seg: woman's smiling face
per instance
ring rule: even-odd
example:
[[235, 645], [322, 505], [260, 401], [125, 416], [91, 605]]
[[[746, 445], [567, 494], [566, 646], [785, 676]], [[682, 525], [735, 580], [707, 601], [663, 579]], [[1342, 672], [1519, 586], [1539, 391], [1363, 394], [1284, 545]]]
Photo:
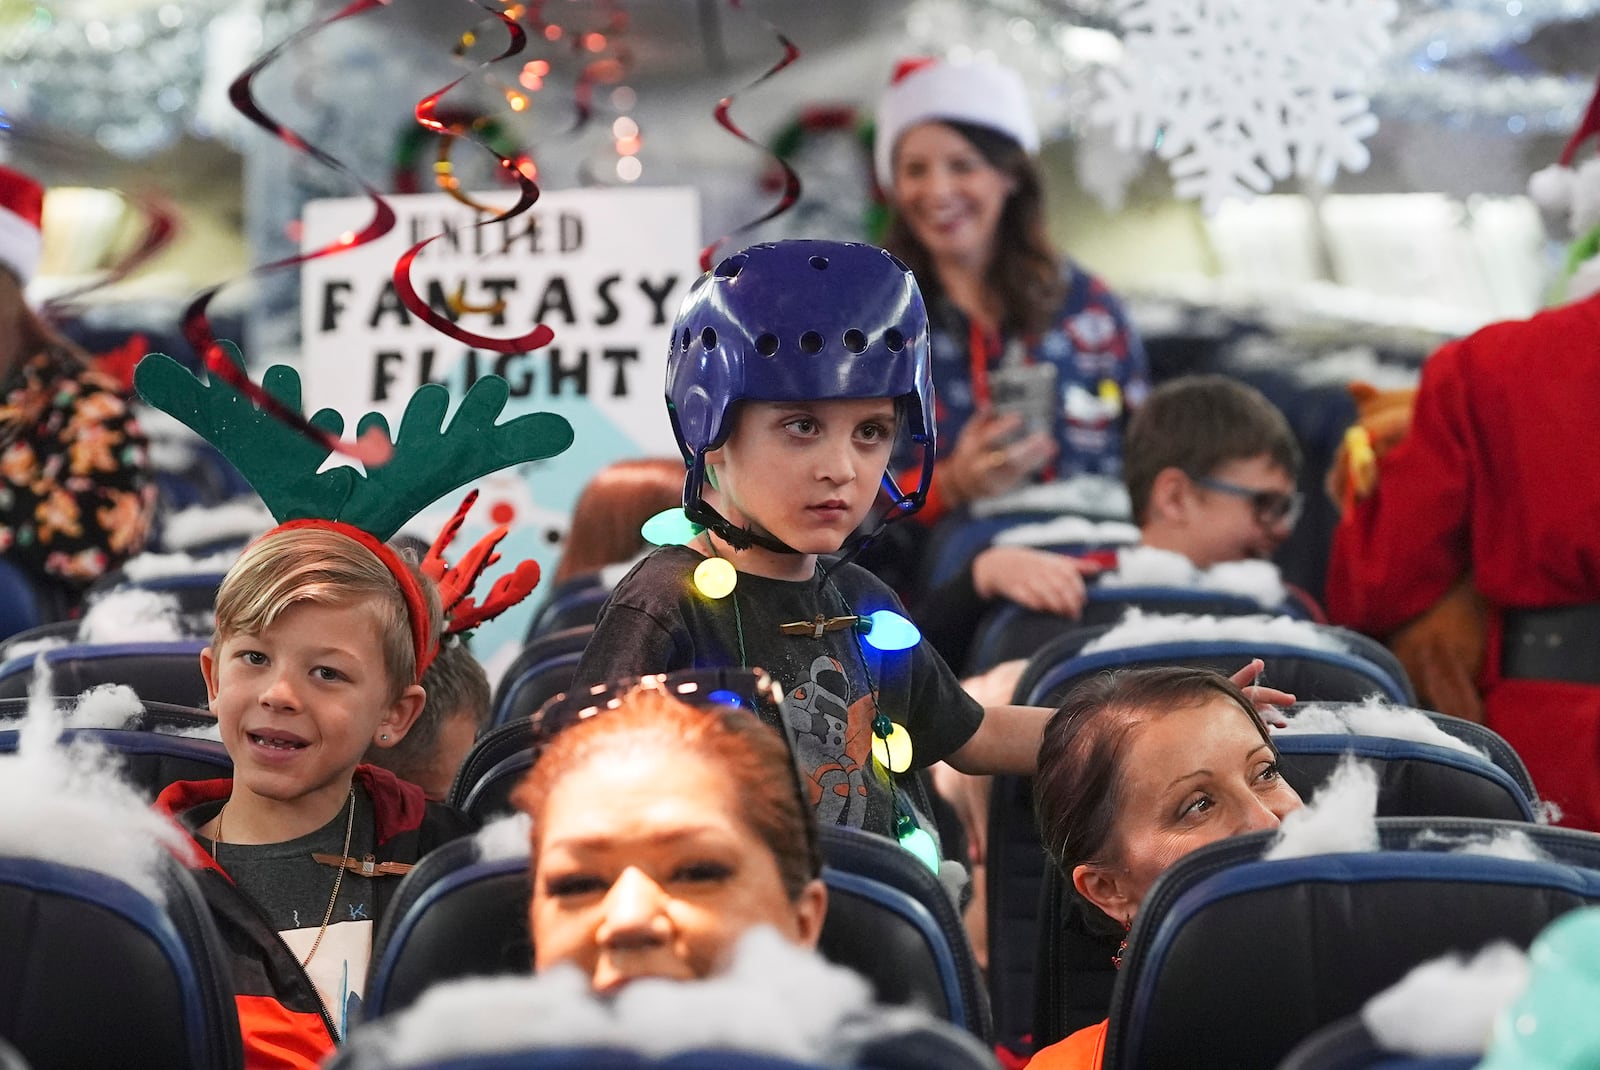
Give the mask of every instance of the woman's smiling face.
[[1178, 859], [1200, 847], [1235, 835], [1277, 827], [1283, 817], [1304, 805], [1296, 792], [1280, 775], [1277, 757], [1250, 717], [1227, 695], [1219, 693], [1203, 702], [1150, 717], [1130, 729], [1122, 768], [1121, 801], [1104, 864], [1078, 865], [1073, 880], [1083, 894], [1116, 920], [1132, 918], [1154, 881]]
[[580, 766], [558, 780], [545, 801], [534, 850], [533, 895], [529, 913], [537, 970], [568, 962], [586, 971], [596, 992], [614, 992], [632, 980], [647, 977], [687, 980], [709, 977], [724, 968], [738, 939], [754, 925], [770, 925], [793, 942], [813, 945], [820, 930], [825, 896], [815, 881], [794, 901], [787, 895], [773, 851], [743, 819], [728, 778], [694, 754], [622, 750]]
[[977, 269], [986, 267], [995, 252], [999, 223], [1008, 197], [1016, 188], [1016, 180], [991, 164], [973, 143], [949, 125], [934, 121], [916, 125], [903, 134], [895, 147], [892, 196], [894, 208], [934, 261], [961, 263]]

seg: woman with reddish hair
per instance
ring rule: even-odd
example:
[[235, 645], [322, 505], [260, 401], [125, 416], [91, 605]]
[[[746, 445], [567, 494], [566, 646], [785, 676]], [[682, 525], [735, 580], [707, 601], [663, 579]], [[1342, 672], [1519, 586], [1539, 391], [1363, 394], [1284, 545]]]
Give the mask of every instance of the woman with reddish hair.
[[816, 822], [785, 738], [750, 709], [690, 705], [677, 697], [693, 688], [681, 675], [647, 677], [635, 688], [557, 704], [541, 713], [536, 732], [564, 720], [513, 797], [530, 821], [531, 902], [528, 919], [536, 976], [437, 985], [413, 1008], [354, 1036], [337, 1070], [381, 1070], [417, 1064], [422, 1046], [432, 1055], [512, 1054], [552, 1048], [621, 1049], [657, 1054], [717, 1049], [836, 1067], [993, 1069], [993, 1058], [976, 1038], [912, 1008], [880, 1008], [864, 980], [814, 954], [828, 905]]

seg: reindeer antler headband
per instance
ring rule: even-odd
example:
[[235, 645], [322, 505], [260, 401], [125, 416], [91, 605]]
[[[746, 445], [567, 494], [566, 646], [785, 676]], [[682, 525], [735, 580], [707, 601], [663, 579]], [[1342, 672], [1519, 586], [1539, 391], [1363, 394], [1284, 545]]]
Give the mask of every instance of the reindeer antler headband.
[[[363, 473], [347, 465], [319, 471], [331, 451], [268, 414], [220, 377], [205, 382], [168, 356], [153, 353], [139, 363], [134, 376], [137, 390], [148, 403], [174, 416], [216, 447], [252, 486], [280, 524], [278, 530], [307, 526], [326, 527], [356, 540], [376, 554], [397, 579], [408, 606], [419, 677], [436, 652], [427, 639], [427, 605], [411, 572], [385, 543], [403, 524], [438, 498], [482, 476], [525, 462], [553, 457], [568, 448], [575, 438], [569, 421], [554, 413], [531, 413], [497, 424], [510, 393], [507, 382], [494, 375], [475, 381], [445, 428], [449, 391], [434, 383], [415, 391], [393, 436], [383, 415], [369, 411], [357, 421], [357, 435], [376, 428], [392, 439], [392, 461]], [[272, 366], [261, 377], [264, 390], [292, 412], [303, 411], [299, 373], [287, 366]], [[493, 615], [489, 605], [502, 601], [495, 613], [517, 600], [503, 601], [511, 589], [527, 584], [519, 599], [538, 581], [536, 564], [529, 579], [526, 562], [498, 584], [480, 611], [466, 600], [476, 623]], [[493, 558], [493, 542], [475, 548], [454, 571], [471, 578], [445, 602], [453, 621], [471, 584]], [[336, 436], [345, 430], [341, 415], [325, 408], [311, 416], [309, 423]], [[230, 359], [243, 368], [240, 350], [224, 341]], [[464, 516], [463, 506], [445, 532], [452, 537]], [[450, 540], [445, 535], [428, 557], [434, 558]]]
[[498, 615], [527, 596], [539, 582], [540, 570], [536, 561], [525, 560], [495, 582], [480, 605], [469, 595], [486, 568], [501, 559], [494, 549], [509, 532], [509, 525], [500, 525], [473, 546], [452, 568], [443, 557], [479, 495], [475, 488], [465, 498], [451, 519], [440, 532], [421, 564], [421, 570], [439, 587], [445, 618], [444, 633], [460, 634]]

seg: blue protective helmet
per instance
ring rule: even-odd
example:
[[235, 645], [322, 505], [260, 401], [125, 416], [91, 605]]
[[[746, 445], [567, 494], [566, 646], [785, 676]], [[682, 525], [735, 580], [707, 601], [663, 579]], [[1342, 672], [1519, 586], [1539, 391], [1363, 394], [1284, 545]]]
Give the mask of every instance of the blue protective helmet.
[[706, 453], [724, 444], [731, 430], [733, 405], [741, 400], [798, 401], [889, 397], [896, 400], [901, 423], [923, 451], [918, 488], [905, 494], [886, 471], [883, 485], [902, 516], [917, 511], [926, 500], [935, 461], [935, 424], [928, 321], [925, 305], [910, 269], [892, 254], [868, 244], [813, 240], [789, 240], [755, 245], [726, 258], [691, 287], [674, 322], [667, 367], [666, 396], [672, 426], [688, 467], [684, 496], [685, 513], [735, 545], [761, 544], [789, 550], [775, 540], [734, 528], [702, 500]]

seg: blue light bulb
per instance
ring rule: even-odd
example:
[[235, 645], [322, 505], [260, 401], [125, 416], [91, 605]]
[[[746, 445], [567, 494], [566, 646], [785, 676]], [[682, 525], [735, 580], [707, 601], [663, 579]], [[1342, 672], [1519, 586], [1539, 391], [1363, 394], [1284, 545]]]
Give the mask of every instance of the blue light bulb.
[[902, 615], [891, 610], [879, 610], [869, 615], [864, 622], [865, 637], [868, 644], [881, 651], [898, 651], [916, 646], [922, 639], [920, 632], [913, 623]]

